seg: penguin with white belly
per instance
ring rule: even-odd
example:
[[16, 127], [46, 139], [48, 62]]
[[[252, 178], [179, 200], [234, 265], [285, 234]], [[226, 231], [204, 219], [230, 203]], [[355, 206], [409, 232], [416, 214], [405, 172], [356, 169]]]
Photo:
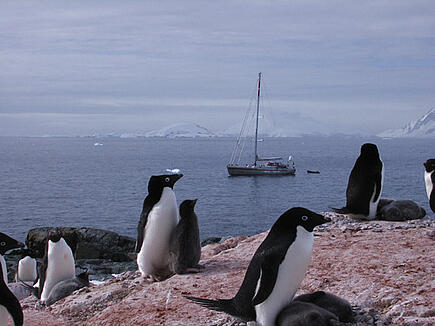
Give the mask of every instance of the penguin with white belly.
[[19, 260], [17, 270], [16, 277], [16, 281], [32, 282], [36, 281], [38, 277], [37, 272], [37, 264], [36, 259], [33, 258], [29, 256], [25, 256], [25, 257]]
[[137, 260], [137, 264], [143, 277], [149, 277], [154, 281], [161, 281], [170, 277], [173, 273], [170, 268], [169, 263], [169, 248], [171, 235], [177, 224], [178, 218], [178, 211], [175, 194], [173, 190], [174, 184], [184, 175], [180, 174], [170, 174], [166, 175], [151, 176], [148, 185], [148, 194], [143, 203], [143, 207], [138, 225], [138, 231], [136, 244]]
[[4, 255], [10, 250], [17, 248], [24, 248], [25, 246], [24, 244], [20, 242], [1, 232], [0, 233], [0, 263], [2, 267], [2, 277], [6, 285], [7, 283], [8, 285], [7, 268], [6, 262], [3, 256]]
[[279, 313], [292, 299], [304, 277], [310, 261], [314, 238], [313, 231], [314, 227], [330, 221], [328, 218], [304, 208], [298, 207], [289, 210], [282, 214], [274, 224], [267, 236], [255, 253], [249, 265], [240, 289], [232, 299], [224, 299], [212, 300], [193, 297], [185, 297], [207, 308], [218, 311], [222, 311], [245, 321], [256, 321], [259, 326], [273, 326]]
[[429, 159], [424, 163], [425, 169], [425, 180], [426, 190], [429, 201], [429, 205], [433, 213], [434, 212], [435, 214], [435, 190], [434, 186], [435, 182], [435, 159]]
[[342, 208], [335, 208], [331, 207], [335, 212], [343, 214], [349, 214], [361, 218], [371, 220], [375, 219], [379, 200], [382, 192], [383, 184], [383, 163], [380, 158], [378, 149], [375, 144], [366, 143], [361, 146], [360, 155], [356, 161], [349, 177], [346, 192], [346, 206]]
[[23, 325], [23, 314], [21, 306], [18, 300], [12, 293], [9, 289], [3, 277], [3, 267], [0, 263], [0, 326], [8, 325], [8, 316], [11, 316], [15, 326], [19, 326]]
[[59, 230], [53, 230], [49, 231], [46, 245], [45, 254], [39, 272], [40, 276], [39, 283], [39, 296], [42, 303], [45, 303], [53, 287], [60, 281], [71, 279], [75, 277], [75, 263], [72, 251], [71, 249], [62, 236]]

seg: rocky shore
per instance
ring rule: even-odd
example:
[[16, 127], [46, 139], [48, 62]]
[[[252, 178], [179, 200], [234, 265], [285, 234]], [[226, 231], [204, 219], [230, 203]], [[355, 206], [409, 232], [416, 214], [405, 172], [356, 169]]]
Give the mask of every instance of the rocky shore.
[[[317, 228], [315, 232], [315, 243], [310, 266], [298, 294], [320, 290], [330, 292], [350, 301], [357, 316], [357, 325], [435, 325], [435, 278], [435, 246], [435, 219], [427, 217], [419, 220], [403, 222], [376, 221], [368, 222], [356, 221], [345, 216], [331, 213], [325, 213], [332, 218], [332, 222]], [[265, 236], [266, 232], [255, 236], [230, 238], [222, 242], [206, 245], [203, 249], [201, 263], [204, 267], [200, 274], [176, 275], [161, 283], [150, 283], [144, 280], [134, 271], [127, 271], [102, 284], [79, 290], [47, 308], [40, 306], [35, 298], [29, 297], [21, 301], [25, 316], [25, 325], [192, 325], [225, 326], [246, 324], [224, 314], [207, 310], [182, 297], [188, 295], [210, 298], [230, 298], [237, 292], [252, 255]], [[134, 261], [131, 268], [135, 270]]]

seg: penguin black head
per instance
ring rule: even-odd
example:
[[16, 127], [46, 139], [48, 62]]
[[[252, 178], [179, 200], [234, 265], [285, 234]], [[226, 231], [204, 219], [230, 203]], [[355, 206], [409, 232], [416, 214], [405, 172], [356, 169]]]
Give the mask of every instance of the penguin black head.
[[61, 232], [57, 229], [53, 229], [48, 232], [48, 240], [52, 241], [53, 242], [58, 242], [62, 237], [62, 236]]
[[195, 200], [185, 200], [181, 203], [180, 208], [180, 215], [181, 217], [186, 216], [190, 213], [194, 211], [194, 208], [196, 204], [197, 200], [198, 199], [193, 199]]
[[361, 146], [361, 156], [371, 158], [377, 158], [379, 157], [379, 153], [378, 149], [376, 145], [371, 143], [366, 143]]
[[89, 284], [89, 273], [90, 272], [86, 271], [81, 273], [76, 277], [81, 281], [86, 284]]
[[175, 183], [182, 177], [183, 177], [183, 174], [171, 174], [167, 175], [163, 175], [151, 176], [151, 177], [148, 184], [148, 192], [151, 194], [156, 194], [161, 193], [164, 187], [169, 187], [172, 189]]
[[429, 159], [424, 163], [423, 163], [425, 167], [426, 172], [430, 173], [431, 172], [435, 170], [435, 159]]
[[0, 254], [3, 255], [8, 251], [12, 249], [19, 248], [24, 248], [25, 246], [24, 244], [12, 238], [5, 234], [0, 232]]
[[288, 229], [295, 228], [298, 226], [301, 226], [311, 233], [316, 226], [332, 221], [329, 218], [311, 211], [305, 208], [299, 207], [295, 207], [288, 210], [283, 214], [279, 218], [272, 227], [272, 231], [277, 230], [280, 232], [284, 232]]

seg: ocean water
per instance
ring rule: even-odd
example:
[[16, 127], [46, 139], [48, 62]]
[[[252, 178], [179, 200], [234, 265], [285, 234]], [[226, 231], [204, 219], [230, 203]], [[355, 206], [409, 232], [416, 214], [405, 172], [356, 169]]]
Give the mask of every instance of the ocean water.
[[[267, 139], [259, 145], [263, 155], [293, 155], [297, 169], [296, 176], [270, 177], [266, 176], [248, 177], [229, 177], [225, 167], [231, 155], [235, 140], [230, 138], [204, 139], [126, 139], [110, 138], [104, 139], [76, 138], [20, 138], [0, 137], [0, 231], [23, 241], [29, 229], [42, 226], [54, 226], [95, 227], [114, 231], [124, 235], [136, 237], [136, 229], [143, 201], [147, 193], [147, 183], [150, 175], [166, 173], [166, 169], [179, 168], [184, 175], [174, 187], [179, 205], [184, 199], [198, 198], [196, 210], [199, 219], [201, 238], [216, 236], [250, 235], [267, 230], [284, 211], [295, 206], [302, 206], [318, 212], [330, 211], [329, 206], [340, 207], [345, 206], [345, 194], [348, 177], [363, 143], [372, 142], [377, 144], [385, 167], [384, 189], [381, 197], [413, 200], [424, 207], [432, 217], [425, 191], [422, 163], [430, 157], [435, 157], [435, 140], [411, 139], [391, 139], [344, 137], [311, 137]], [[307, 169], [320, 170], [321, 174], [307, 174]], [[93, 146], [98, 140], [103, 146]], [[247, 155], [246, 162], [253, 159]]]

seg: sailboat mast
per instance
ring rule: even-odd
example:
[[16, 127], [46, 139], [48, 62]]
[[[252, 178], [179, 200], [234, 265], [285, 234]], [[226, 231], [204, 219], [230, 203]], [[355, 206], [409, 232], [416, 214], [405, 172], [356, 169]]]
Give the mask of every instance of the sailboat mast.
[[258, 86], [257, 100], [256, 115], [256, 121], [255, 140], [255, 153], [254, 166], [256, 166], [258, 155], [257, 156], [258, 133], [259, 115], [259, 111], [260, 95], [261, 77], [261, 72], [259, 73]]

